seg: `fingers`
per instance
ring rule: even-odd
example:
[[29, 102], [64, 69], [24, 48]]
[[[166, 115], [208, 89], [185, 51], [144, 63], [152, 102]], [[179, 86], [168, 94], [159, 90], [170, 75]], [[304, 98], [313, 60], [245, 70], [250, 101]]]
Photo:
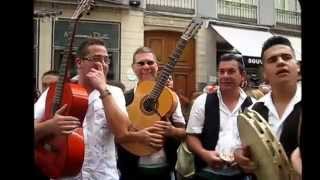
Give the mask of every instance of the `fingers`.
[[164, 121], [158, 121], [152, 126], [157, 128], [160, 129], [165, 130], [170, 128], [172, 126], [170, 122]]
[[257, 164], [252, 161], [248, 156], [249, 154], [250, 156], [250, 152], [248, 148], [249, 147], [244, 147], [239, 150], [236, 150], [234, 154], [235, 160], [244, 172], [248, 173], [252, 173], [257, 167]]
[[64, 135], [68, 135], [72, 133], [73, 131], [74, 133], [74, 129], [70, 129], [72, 130], [65, 130], [61, 131], [61, 134]]
[[61, 108], [57, 110], [55, 114], [57, 114], [61, 115], [65, 112], [67, 105], [68, 104], [64, 104]]
[[71, 116], [59, 116], [59, 120], [60, 124], [62, 122], [67, 122], [65, 123], [71, 122], [75, 122], [80, 123], [80, 120], [78, 118]]
[[164, 128], [159, 127], [155, 127], [153, 126], [145, 129], [150, 133], [154, 133], [162, 135], [166, 134], [165, 133], [165, 132]]
[[163, 147], [163, 144], [156, 143], [152, 142], [150, 142], [149, 145], [154, 148], [158, 148], [156, 149], [160, 148], [159, 149]]
[[254, 170], [257, 169], [257, 165], [253, 162], [252, 161], [250, 162], [246, 165], [242, 164], [242, 165], [239, 164], [242, 170], [246, 173], [253, 173]]
[[80, 122], [78, 118], [72, 117], [69, 118], [63, 117], [58, 121], [58, 125], [62, 126], [65, 125], [78, 125], [79, 127], [80, 123]]
[[66, 125], [61, 127], [61, 132], [68, 131], [72, 131], [80, 126], [76, 125]]
[[95, 62], [97, 69], [97, 70], [102, 71], [103, 71], [103, 67], [102, 64], [97, 62], [96, 64]]
[[149, 136], [153, 139], [164, 139], [164, 136], [160, 134], [156, 133], [149, 133]]

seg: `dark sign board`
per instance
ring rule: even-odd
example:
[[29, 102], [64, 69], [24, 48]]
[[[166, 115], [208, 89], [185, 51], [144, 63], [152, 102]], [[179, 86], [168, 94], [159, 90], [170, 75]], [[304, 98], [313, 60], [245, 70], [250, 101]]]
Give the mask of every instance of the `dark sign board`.
[[[103, 22], [91, 21], [80, 21], [78, 25], [77, 31], [75, 35], [74, 44], [74, 50], [86, 39], [91, 37], [103, 39], [108, 49], [108, 52], [110, 57], [111, 63], [109, 66], [108, 78], [115, 80], [119, 80], [120, 76], [120, 62], [119, 58], [120, 54], [120, 23]], [[68, 45], [68, 34], [70, 30], [70, 20], [59, 20], [55, 22], [54, 37], [54, 50], [55, 48], [54, 57], [54, 69], [58, 69], [60, 65], [63, 55], [63, 51]], [[77, 72], [73, 64], [73, 69], [71, 73], [73, 75]]]
[[257, 67], [257, 68], [261, 66], [262, 65], [262, 61], [261, 58], [257, 57], [245, 56], [243, 56], [243, 59], [246, 67]]
[[[77, 31], [75, 37], [74, 47], [78, 47], [80, 43], [87, 38], [92, 37], [100, 38], [104, 40], [108, 48], [113, 49], [118, 49], [119, 47], [119, 42], [120, 24], [118, 23], [112, 23], [89, 21], [81, 21], [78, 25]], [[65, 47], [67, 46], [67, 42], [68, 32], [70, 31], [69, 27], [70, 25], [69, 20], [60, 20], [55, 22], [54, 41], [54, 45], [60, 47]]]

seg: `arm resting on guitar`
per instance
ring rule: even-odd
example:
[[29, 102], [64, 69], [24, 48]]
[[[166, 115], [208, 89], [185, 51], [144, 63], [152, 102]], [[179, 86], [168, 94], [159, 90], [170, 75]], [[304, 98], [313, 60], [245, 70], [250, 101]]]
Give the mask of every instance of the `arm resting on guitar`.
[[45, 121], [40, 121], [42, 122], [35, 121], [34, 130], [35, 140], [36, 144], [43, 139], [48, 136], [55, 135], [69, 134], [76, 128], [80, 126], [80, 123], [78, 118], [71, 116], [67, 116], [61, 115], [65, 110], [67, 106], [68, 105], [64, 105], [59, 109], [57, 110], [55, 114], [52, 118]]
[[[158, 132], [163, 131], [157, 127], [153, 126], [139, 130], [134, 129], [132, 126], [130, 126], [128, 131], [124, 135], [120, 137], [116, 137], [116, 139], [117, 143], [122, 144], [134, 142], [142, 143], [152, 146], [156, 148], [160, 148], [163, 146], [164, 142], [164, 135]], [[155, 134], [155, 131], [159, 131], [157, 132]]]

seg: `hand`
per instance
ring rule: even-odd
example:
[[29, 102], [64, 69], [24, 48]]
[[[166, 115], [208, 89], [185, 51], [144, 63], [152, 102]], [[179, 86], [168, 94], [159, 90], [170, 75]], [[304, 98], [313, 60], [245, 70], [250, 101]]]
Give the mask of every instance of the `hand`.
[[157, 127], [153, 126], [146, 128], [139, 131], [138, 134], [139, 132], [140, 141], [145, 144], [154, 148], [159, 148], [159, 149], [163, 147], [164, 143], [164, 138], [162, 130], [163, 132], [163, 130]]
[[249, 146], [242, 146], [241, 148], [237, 148], [234, 153], [235, 162], [242, 168], [245, 173], [253, 173], [253, 172], [257, 167], [257, 165], [250, 159], [251, 157]]
[[174, 128], [175, 128], [172, 124], [167, 118], [166, 116], [167, 121], [166, 119], [166, 121], [160, 120], [161, 121], [156, 121], [154, 125], [153, 126], [153, 127], [157, 127], [158, 129], [157, 133], [164, 135], [166, 137], [173, 137], [174, 135]]
[[302, 162], [299, 148], [297, 147], [292, 153], [290, 159], [291, 159], [291, 163], [295, 171], [300, 175], [302, 174]]
[[59, 135], [63, 134], [66, 135], [72, 133], [72, 131], [80, 126], [80, 122], [78, 118], [71, 116], [64, 116], [62, 115], [66, 109], [67, 105], [68, 104], [66, 104], [59, 109], [58, 109], [52, 119], [48, 120], [49, 128], [54, 135]]
[[106, 79], [103, 68], [102, 64], [98, 62], [95, 62], [95, 67], [97, 68], [92, 67], [90, 70], [86, 75], [86, 76], [89, 80], [93, 88], [98, 90], [100, 92], [104, 91], [106, 86]]
[[219, 157], [219, 153], [216, 151], [209, 150], [211, 151], [206, 151], [205, 154], [204, 159], [207, 164], [213, 169], [220, 169], [224, 166], [225, 162]]

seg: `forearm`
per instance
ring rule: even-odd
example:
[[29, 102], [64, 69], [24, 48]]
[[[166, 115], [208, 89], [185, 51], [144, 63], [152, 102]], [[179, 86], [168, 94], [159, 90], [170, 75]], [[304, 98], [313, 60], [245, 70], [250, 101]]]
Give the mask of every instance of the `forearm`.
[[206, 155], [208, 151], [203, 147], [201, 142], [197, 136], [195, 135], [193, 135], [187, 134], [186, 138], [186, 142], [190, 151], [199, 156], [201, 159], [206, 160]]
[[51, 133], [51, 131], [49, 125], [50, 122], [49, 121], [45, 121], [43, 122], [35, 122], [34, 127], [34, 132], [35, 144], [39, 144], [37, 143], [42, 140], [44, 138], [50, 135]]
[[126, 131], [126, 133], [125, 133], [121, 136], [116, 137], [115, 139], [117, 143], [121, 144], [131, 142], [140, 142], [144, 141], [142, 139], [141, 133], [140, 135], [139, 131]]
[[182, 141], [183, 140], [187, 137], [186, 136], [185, 128], [183, 128], [173, 127], [172, 130], [172, 137], [173, 137]]
[[127, 134], [129, 133], [128, 130], [128, 129], [130, 122], [127, 115], [122, 111], [115, 101], [115, 100], [112, 95], [107, 95], [102, 98], [104, 109], [105, 114], [108, 119], [108, 123], [110, 124], [112, 132], [116, 138], [123, 137]]

